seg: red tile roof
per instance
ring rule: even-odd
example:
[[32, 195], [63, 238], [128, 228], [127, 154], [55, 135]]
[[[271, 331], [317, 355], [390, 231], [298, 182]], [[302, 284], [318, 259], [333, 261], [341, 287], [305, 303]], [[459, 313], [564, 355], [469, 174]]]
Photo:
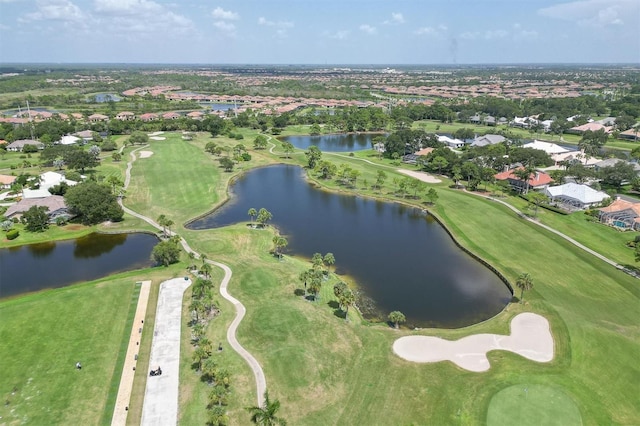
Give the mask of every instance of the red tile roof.
[[[544, 186], [550, 184], [553, 180], [549, 175], [543, 172], [539, 171], [535, 171], [533, 176], [529, 180], [529, 186], [533, 187]], [[520, 170], [524, 168], [522, 167], [510, 170], [496, 174], [495, 177], [498, 180], [505, 180], [509, 179], [516, 180], [520, 180], [514, 173], [515, 170]]]

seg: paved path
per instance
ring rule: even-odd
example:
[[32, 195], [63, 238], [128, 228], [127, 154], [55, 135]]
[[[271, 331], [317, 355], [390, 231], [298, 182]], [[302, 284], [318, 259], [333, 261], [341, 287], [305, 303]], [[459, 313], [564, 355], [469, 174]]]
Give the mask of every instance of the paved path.
[[236, 337], [236, 331], [246, 312], [244, 305], [228, 293], [227, 287], [232, 275], [230, 268], [223, 264], [209, 260], [208, 262], [223, 269], [226, 274], [220, 285], [220, 291], [221, 295], [235, 306], [236, 310], [236, 316], [227, 331], [227, 339], [232, 348], [241, 356], [242, 356], [249, 365], [253, 372], [257, 386], [257, 406], [263, 406], [263, 398], [266, 388], [266, 379], [263, 371], [259, 363], [238, 341]]
[[146, 385], [141, 424], [145, 426], [176, 425], [178, 420], [178, 403], [179, 381], [181, 322], [183, 293], [191, 284], [191, 279], [177, 278], [162, 282], [160, 287], [150, 359], [150, 369], [154, 369], [159, 366], [163, 373], [159, 376], [148, 376]]
[[[237, 340], [236, 335], [237, 327], [242, 320], [246, 312], [246, 308], [236, 299], [229, 294], [227, 288], [232, 275], [231, 269], [225, 264], [207, 259], [206, 262], [210, 264], [222, 268], [225, 274], [220, 286], [220, 291], [223, 297], [231, 302], [236, 307], [236, 316], [232, 322], [227, 332], [227, 339], [230, 345], [247, 363], [250, 367], [256, 380], [257, 395], [256, 395], [258, 406], [262, 406], [263, 402], [263, 396], [266, 389], [266, 379], [263, 371], [260, 365], [257, 361]], [[161, 226], [153, 220], [130, 209], [124, 206], [120, 198], [119, 203], [125, 212], [135, 217], [142, 219], [157, 229], [162, 230]], [[130, 152], [131, 160], [128, 164], [125, 173], [125, 181], [124, 188], [126, 189], [130, 182], [132, 165], [136, 158], [135, 152], [148, 147], [148, 144]], [[193, 253], [197, 259], [201, 256], [190, 247], [184, 238], [180, 237], [180, 242], [182, 246], [187, 253]], [[172, 236], [177, 234], [169, 229], [166, 233]], [[182, 296], [180, 296], [180, 301], [182, 300]]]
[[115, 405], [111, 423], [112, 426], [124, 426], [126, 422], [135, 373], [135, 369], [137, 362], [137, 358], [143, 325], [149, 298], [151, 281], [142, 281], [137, 306], [133, 322], [128, 346]]
[[393, 343], [393, 352], [405, 360], [421, 363], [430, 363], [448, 360], [469, 371], [482, 372], [489, 370], [490, 364], [486, 356], [487, 351], [504, 350], [516, 353], [528, 359], [539, 362], [548, 362], [552, 360], [554, 355], [554, 344], [548, 321], [542, 316], [532, 313], [521, 313], [512, 319], [511, 326], [511, 335], [507, 336], [492, 334], [478, 334], [467, 336], [455, 341], [449, 341], [438, 337], [414, 335], [401, 337]]

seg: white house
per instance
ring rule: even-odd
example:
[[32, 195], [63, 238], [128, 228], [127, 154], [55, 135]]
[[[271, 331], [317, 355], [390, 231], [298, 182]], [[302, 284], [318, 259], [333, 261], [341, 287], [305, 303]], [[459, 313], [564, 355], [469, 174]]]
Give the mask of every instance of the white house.
[[530, 148], [543, 151], [551, 156], [555, 154], [559, 154], [569, 152], [570, 150], [553, 143], [534, 140], [534, 141], [523, 145], [524, 148]]
[[444, 143], [447, 147], [455, 149], [460, 148], [462, 148], [465, 144], [465, 142], [456, 138], [451, 138], [447, 136], [443, 135], [436, 135], [439, 142]]
[[500, 135], [490, 134], [486, 134], [488, 135], [478, 136], [471, 142], [471, 146], [481, 147], [489, 145], [494, 145], [506, 141], [506, 138]]
[[70, 145], [78, 143], [81, 139], [75, 136], [71, 135], [65, 135], [60, 139], [59, 144], [64, 145]]
[[556, 186], [551, 186], [544, 189], [544, 193], [549, 197], [552, 202], [564, 204], [583, 209], [595, 206], [600, 204], [611, 196], [604, 192], [595, 190], [592, 188], [586, 185], [574, 183], [567, 183], [567, 184]]
[[56, 172], [49, 171], [40, 175], [40, 184], [38, 189], [23, 189], [23, 199], [31, 199], [51, 197], [51, 194], [48, 189], [64, 182], [69, 186], [73, 186], [78, 183], [75, 181], [66, 179], [64, 175]]

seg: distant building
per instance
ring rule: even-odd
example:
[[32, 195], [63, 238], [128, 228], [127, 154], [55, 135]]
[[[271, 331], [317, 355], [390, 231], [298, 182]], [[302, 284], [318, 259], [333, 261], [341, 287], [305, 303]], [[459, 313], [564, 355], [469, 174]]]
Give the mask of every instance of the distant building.
[[604, 201], [610, 197], [607, 193], [595, 190], [587, 185], [574, 183], [567, 183], [567, 184], [556, 186], [549, 186], [543, 192], [549, 197], [552, 202], [569, 205], [576, 208], [583, 209], [599, 205]]
[[497, 144], [506, 141], [506, 138], [500, 135], [488, 134], [482, 136], [478, 136], [471, 142], [471, 146], [480, 147]]
[[36, 146], [39, 149], [44, 149], [44, 144], [38, 141], [34, 140], [17, 140], [6, 146], [7, 151], [20, 152], [22, 152], [25, 146], [28, 145]]

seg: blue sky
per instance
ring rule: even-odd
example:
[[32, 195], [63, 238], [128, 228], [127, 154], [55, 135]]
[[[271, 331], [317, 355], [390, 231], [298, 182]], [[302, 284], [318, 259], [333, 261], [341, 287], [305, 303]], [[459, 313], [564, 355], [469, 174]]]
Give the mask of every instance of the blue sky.
[[165, 0], [0, 0], [0, 62], [42, 62], [199, 63], [220, 64], [233, 63], [280, 64], [454, 64], [511, 63], [605, 63], [623, 62], [640, 63], [640, 0], [583, 0], [571, 1], [535, 0]]

